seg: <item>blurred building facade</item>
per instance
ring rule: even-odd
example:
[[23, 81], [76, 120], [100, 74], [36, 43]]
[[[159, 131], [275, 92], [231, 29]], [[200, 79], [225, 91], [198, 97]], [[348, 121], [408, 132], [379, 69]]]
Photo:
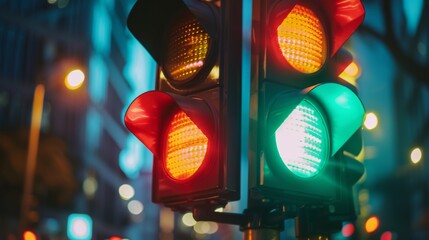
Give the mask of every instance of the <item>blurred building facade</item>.
[[[360, 230], [353, 239], [429, 239], [429, 208], [428, 187], [429, 167], [427, 154], [429, 147], [429, 82], [427, 77], [429, 73], [429, 5], [427, 1], [370, 1], [365, 1], [366, 17], [363, 25], [352, 39], [351, 44], [354, 54], [362, 69], [362, 75], [358, 82], [360, 93], [367, 111], [375, 113], [378, 117], [378, 126], [372, 130], [364, 129], [365, 154], [364, 161], [366, 173], [359, 187], [360, 217], [356, 227]], [[377, 217], [380, 223], [374, 232], [367, 232], [366, 227], [367, 220], [372, 217]]]
[[[143, 79], [153, 74], [155, 65], [126, 29], [126, 18], [134, 1], [104, 1], [32, 0], [28, 1], [0, 1], [0, 126], [4, 142], [22, 135], [16, 142], [20, 151], [27, 151], [28, 131], [30, 124], [34, 89], [38, 83], [44, 84], [46, 91], [39, 149], [38, 165], [36, 169], [32, 209], [33, 217], [27, 220], [25, 228], [32, 228], [41, 235], [64, 236], [67, 216], [72, 213], [87, 213], [93, 220], [93, 239], [104, 239], [114, 236], [146, 236], [150, 239], [156, 239], [159, 231], [158, 207], [151, 203], [150, 194], [151, 165], [144, 165], [143, 159], [150, 164], [151, 158], [135, 141], [126, 130], [122, 122], [123, 110], [137, 94], [149, 89], [151, 83]], [[16, 203], [12, 211], [4, 207], [0, 213], [0, 239], [7, 239], [19, 231], [19, 213], [26, 156], [22, 154], [15, 160], [14, 153], [8, 150], [6, 144], [2, 144], [2, 171], [15, 171], [21, 180], [13, 180], [4, 175], [1, 179], [2, 195], [11, 195], [12, 188], [15, 196], [3, 198], [2, 206], [9, 206], [11, 199]], [[42, 180], [44, 175], [59, 175], [46, 181], [56, 182], [64, 172], [46, 172], [41, 147], [50, 135], [57, 140], [48, 144], [47, 148], [59, 148], [57, 141], [64, 145], [65, 157], [58, 160], [67, 173], [72, 173], [72, 179], [69, 187], [73, 194], [67, 199], [55, 205], [44, 200], [56, 189], [37, 190], [47, 184]], [[64, 88], [64, 76], [74, 68], [82, 69], [86, 76], [85, 82], [82, 88], [73, 92]], [[138, 189], [132, 199], [123, 200], [117, 191], [122, 184], [128, 184]], [[14, 168], [10, 161], [20, 161], [19, 166]], [[134, 200], [134, 209], [128, 204]]]

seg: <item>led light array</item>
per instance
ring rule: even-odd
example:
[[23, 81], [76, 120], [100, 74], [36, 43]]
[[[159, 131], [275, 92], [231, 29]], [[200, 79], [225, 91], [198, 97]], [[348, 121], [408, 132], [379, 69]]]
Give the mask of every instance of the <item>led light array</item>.
[[275, 133], [277, 147], [280, 155], [284, 163], [291, 172], [301, 177], [311, 177], [317, 174], [321, 170], [325, 163], [328, 149], [328, 136], [327, 129], [321, 114], [313, 104], [306, 100], [304, 100], [298, 105], [281, 125]]
[[183, 111], [180, 111], [174, 115], [167, 129], [167, 140], [165, 152], [166, 152], [165, 162], [167, 171], [173, 179], [183, 180], [192, 176], [198, 169], [201, 165], [205, 157], [208, 144], [208, 139], [204, 134]]
[[170, 33], [168, 36], [168, 43], [166, 51], [164, 70], [176, 81], [186, 81], [194, 77], [203, 66], [208, 52], [210, 37], [195, 18], [191, 18], [184, 21], [180, 21], [172, 26]]
[[319, 70], [325, 61], [326, 55], [326, 39], [323, 27], [320, 21], [313, 11], [297, 3], [291, 11], [279, 26], [277, 30], [278, 41], [282, 54], [289, 64], [297, 70], [304, 73], [313, 73]]

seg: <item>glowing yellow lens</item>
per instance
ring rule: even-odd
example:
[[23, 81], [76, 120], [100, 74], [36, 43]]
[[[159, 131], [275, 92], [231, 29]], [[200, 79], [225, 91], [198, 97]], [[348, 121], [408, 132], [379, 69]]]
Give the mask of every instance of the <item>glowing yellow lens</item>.
[[320, 21], [313, 11], [301, 5], [297, 4], [282, 22], [277, 29], [278, 41], [282, 54], [289, 64], [297, 70], [304, 73], [313, 73], [319, 70], [322, 66], [326, 57], [327, 47], [325, 33], [322, 25]]
[[194, 77], [202, 67], [207, 56], [209, 46], [210, 38], [207, 32], [202, 27], [196, 19], [196, 18], [189, 14], [181, 21], [176, 22], [172, 25], [168, 35], [166, 53], [164, 61], [164, 69], [171, 78], [176, 81], [187, 81]]
[[208, 144], [208, 139], [204, 134], [186, 114], [182, 110], [174, 115], [167, 129], [167, 139], [165, 151], [165, 166], [168, 173], [171, 177], [177, 180], [184, 180], [192, 176], [198, 169], [201, 165], [205, 157]]

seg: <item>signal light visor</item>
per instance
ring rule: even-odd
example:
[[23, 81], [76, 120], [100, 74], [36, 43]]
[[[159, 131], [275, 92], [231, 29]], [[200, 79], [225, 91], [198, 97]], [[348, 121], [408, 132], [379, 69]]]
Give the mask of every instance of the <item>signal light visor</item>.
[[169, 176], [176, 180], [185, 180], [191, 177], [197, 171], [204, 161], [208, 145], [208, 138], [188, 116], [182, 111], [178, 111], [172, 118], [165, 132], [166, 139], [164, 147], [164, 163], [165, 169]]
[[154, 154], [155, 158], [161, 161], [166, 174], [172, 179], [177, 180], [183, 180], [192, 176], [200, 167], [210, 151], [211, 146], [210, 142], [216, 142], [215, 135], [216, 124], [215, 124], [212, 110], [205, 100], [170, 94], [158, 91], [149, 91], [139, 96], [132, 102], [125, 115], [124, 121], [127, 128]]
[[316, 106], [310, 99], [304, 99], [290, 114], [275, 132], [275, 140], [278, 152], [285, 166], [294, 174], [303, 178], [309, 178], [318, 174], [324, 166], [329, 156], [329, 136], [327, 127], [323, 115]]
[[166, 49], [164, 57], [163, 69], [165, 72], [166, 76], [175, 81], [180, 82], [185, 82], [193, 79], [202, 68], [208, 55], [211, 38], [194, 16], [190, 12], [186, 12], [182, 15], [171, 24], [167, 34], [166, 45]]
[[305, 6], [297, 4], [292, 9], [277, 28], [277, 35], [278, 45], [283, 56], [288, 63], [296, 70], [303, 73], [310, 74], [320, 70], [327, 56], [327, 41], [324, 27], [315, 12]]
[[309, 87], [302, 90], [290, 91], [285, 91], [276, 96], [269, 108], [267, 123], [267, 132], [269, 140], [267, 151], [270, 156], [268, 161], [273, 163], [274, 168], [285, 166], [288, 171], [296, 176], [303, 179], [315, 177], [322, 173], [328, 164], [329, 160], [338, 152], [361, 127], [364, 114], [364, 108], [359, 98], [352, 90], [345, 86], [335, 83], [324, 83]]

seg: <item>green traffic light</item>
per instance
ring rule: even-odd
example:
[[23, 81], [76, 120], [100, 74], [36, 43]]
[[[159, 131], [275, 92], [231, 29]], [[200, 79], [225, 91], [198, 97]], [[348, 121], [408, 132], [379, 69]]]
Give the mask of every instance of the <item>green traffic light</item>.
[[333, 83], [324, 83], [307, 88], [301, 91], [286, 91], [282, 94], [276, 97], [276, 101], [271, 105], [268, 118], [269, 124], [269, 135], [273, 136], [273, 149], [275, 153], [279, 157], [280, 163], [287, 167], [288, 170], [296, 176], [304, 179], [313, 177], [322, 172], [326, 164], [361, 126], [363, 120], [364, 112], [363, 106], [360, 100], [354, 92], [348, 88], [339, 84]]
[[324, 166], [327, 160], [329, 153], [329, 141], [328, 130], [323, 115], [319, 110], [317, 105], [313, 104], [310, 99], [304, 99], [295, 108], [279, 127], [275, 132], [275, 137], [277, 149], [283, 162], [292, 173], [303, 178], [309, 178], [318, 174]]

